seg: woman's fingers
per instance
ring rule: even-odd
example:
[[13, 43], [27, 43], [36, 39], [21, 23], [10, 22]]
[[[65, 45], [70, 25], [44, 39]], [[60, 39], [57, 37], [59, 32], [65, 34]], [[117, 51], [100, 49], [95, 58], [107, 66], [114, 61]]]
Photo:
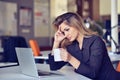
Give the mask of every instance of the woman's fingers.
[[60, 43], [64, 38], [65, 40], [65, 35], [63, 35], [63, 33], [58, 30], [55, 34], [55, 41], [59, 41]]
[[66, 49], [60, 48], [60, 53], [61, 51], [60, 55], [63, 61], [68, 62], [70, 58], [70, 56]]

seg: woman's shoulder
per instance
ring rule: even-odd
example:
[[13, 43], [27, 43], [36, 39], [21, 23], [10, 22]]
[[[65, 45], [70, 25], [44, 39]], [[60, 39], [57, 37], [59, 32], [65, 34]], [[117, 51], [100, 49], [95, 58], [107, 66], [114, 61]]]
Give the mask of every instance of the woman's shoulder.
[[94, 35], [92, 36], [88, 38], [87, 37], [88, 41], [86, 39], [85, 43], [87, 44], [88, 42], [89, 44], [94, 46], [97, 47], [101, 47], [105, 46], [105, 42], [104, 41], [100, 36]]
[[[99, 44], [104, 43], [101, 37], [96, 35], [93, 35], [89, 36], [85, 36], [83, 42], [83, 47], [87, 47], [86, 48], [90, 46], [90, 45], [94, 43], [95, 44]], [[79, 44], [76, 40], [74, 41], [69, 45], [68, 44], [67, 48], [72, 48]]]
[[97, 40], [102, 40], [102, 38], [100, 36], [96, 35], [92, 35], [90, 36], [85, 36], [85, 39], [92, 41]]
[[91, 45], [91, 44], [95, 43], [93, 44], [104, 44], [104, 43], [103, 39], [99, 36], [95, 35], [91, 35], [93, 36], [89, 36], [85, 37], [84, 43], [87, 44]]

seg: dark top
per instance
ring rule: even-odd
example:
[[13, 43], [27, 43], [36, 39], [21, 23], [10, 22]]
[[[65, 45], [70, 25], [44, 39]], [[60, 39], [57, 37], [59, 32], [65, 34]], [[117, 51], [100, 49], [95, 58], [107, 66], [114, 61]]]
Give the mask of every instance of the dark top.
[[[80, 51], [79, 45], [77, 41], [75, 41], [70, 45], [67, 46], [67, 51], [73, 56], [79, 60], [80, 60], [81, 63], [79, 67], [77, 68], [79, 69], [75, 69], [75, 73], [76, 72], [80, 74], [90, 78], [94, 80], [115, 80], [120, 80], [120, 78], [118, 79], [118, 75], [120, 76], [120, 74], [117, 72], [115, 70], [112, 64], [108, 55], [107, 50], [105, 44], [101, 38], [97, 36], [91, 36], [93, 37], [85, 38], [84, 38], [83, 42], [83, 46], [81, 50]], [[54, 62], [54, 57], [50, 55], [49, 54], [49, 59], [50, 69], [53, 70], [57, 70], [59, 69], [67, 63], [68, 62], [59, 61], [61, 62]]]

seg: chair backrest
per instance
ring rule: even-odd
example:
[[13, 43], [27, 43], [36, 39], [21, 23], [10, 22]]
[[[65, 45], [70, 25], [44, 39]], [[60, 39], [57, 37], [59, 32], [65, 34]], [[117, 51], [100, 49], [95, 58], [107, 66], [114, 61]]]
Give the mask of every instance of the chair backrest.
[[116, 71], [120, 72], [120, 61], [117, 66]]
[[16, 53], [15, 48], [16, 47], [24, 47], [24, 48], [28, 47], [27, 44], [27, 43], [24, 37], [20, 36], [6, 36], [4, 37], [3, 38], [2, 44], [4, 51], [4, 55], [3, 53], [4, 58], [4, 62], [18, 62]]
[[40, 49], [36, 40], [32, 39], [29, 40], [30, 47], [31, 47], [33, 51], [33, 55], [36, 56], [40, 56], [41, 54], [40, 53]]

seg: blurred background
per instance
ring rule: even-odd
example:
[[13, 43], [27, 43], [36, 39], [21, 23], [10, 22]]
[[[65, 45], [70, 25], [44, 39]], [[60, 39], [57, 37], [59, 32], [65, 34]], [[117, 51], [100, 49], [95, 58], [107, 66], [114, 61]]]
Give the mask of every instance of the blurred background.
[[[105, 41], [107, 46], [110, 46], [110, 39], [109, 35], [111, 35], [111, 0], [0, 0], [0, 43], [1, 41], [0, 46], [2, 46], [2, 41], [3, 37], [16, 36], [20, 36], [24, 37], [27, 43], [27, 44], [29, 48], [29, 40], [31, 39], [35, 39], [38, 43], [38, 44], [42, 51], [43, 50], [51, 49], [52, 45], [54, 32], [53, 28], [51, 24], [54, 19], [59, 15], [69, 11], [72, 12], [77, 12], [83, 18], [85, 23], [87, 27], [94, 31], [98, 32], [98, 33]], [[120, 21], [120, 0], [117, 1], [118, 21], [118, 27], [119, 29]], [[118, 33], [119, 35], [119, 32]]]

